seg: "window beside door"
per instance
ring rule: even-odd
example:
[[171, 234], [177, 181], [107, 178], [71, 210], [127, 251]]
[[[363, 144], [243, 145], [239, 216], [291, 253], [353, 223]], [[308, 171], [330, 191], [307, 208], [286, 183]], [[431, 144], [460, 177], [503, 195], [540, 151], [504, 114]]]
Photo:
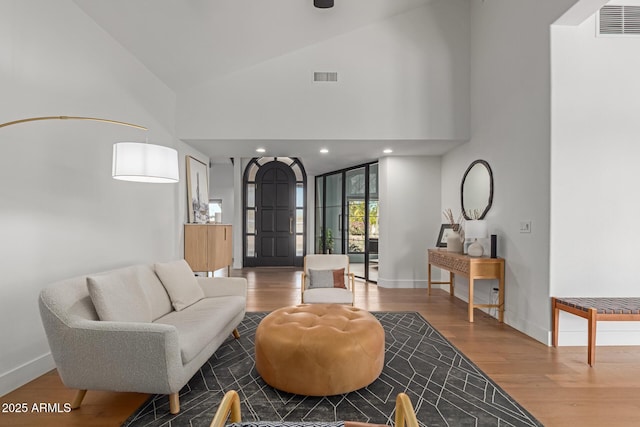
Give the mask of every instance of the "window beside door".
[[351, 269], [357, 276], [370, 281], [377, 281], [379, 229], [378, 164], [375, 162], [330, 173], [316, 177], [315, 233], [316, 253], [344, 253], [349, 255]]
[[[209, 222], [215, 222], [222, 223], [222, 199], [209, 199]], [[215, 215], [218, 214], [218, 217]]]

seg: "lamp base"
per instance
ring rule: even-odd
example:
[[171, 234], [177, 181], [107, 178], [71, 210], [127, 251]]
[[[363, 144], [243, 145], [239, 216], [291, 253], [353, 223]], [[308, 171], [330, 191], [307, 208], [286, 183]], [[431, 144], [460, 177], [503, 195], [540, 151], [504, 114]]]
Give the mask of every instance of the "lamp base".
[[468, 255], [474, 257], [479, 257], [483, 255], [484, 253], [484, 249], [482, 245], [476, 240], [468, 247]]

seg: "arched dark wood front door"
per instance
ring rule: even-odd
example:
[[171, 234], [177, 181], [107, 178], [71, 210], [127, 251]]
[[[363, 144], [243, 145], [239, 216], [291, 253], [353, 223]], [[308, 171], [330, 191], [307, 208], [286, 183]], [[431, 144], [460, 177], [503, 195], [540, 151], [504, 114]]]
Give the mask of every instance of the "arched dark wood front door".
[[289, 266], [294, 265], [294, 259], [296, 251], [295, 230], [296, 194], [296, 178], [290, 167], [280, 162], [275, 161], [267, 164], [260, 168], [256, 176], [256, 252], [255, 266]]

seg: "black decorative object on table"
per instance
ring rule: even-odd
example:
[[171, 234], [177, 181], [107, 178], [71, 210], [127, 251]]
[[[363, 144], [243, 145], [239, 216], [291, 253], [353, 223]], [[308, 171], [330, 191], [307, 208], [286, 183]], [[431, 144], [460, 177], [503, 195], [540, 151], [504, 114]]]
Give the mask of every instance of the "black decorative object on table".
[[491, 246], [491, 258], [497, 258], [497, 235], [493, 234], [490, 236]]
[[334, 6], [334, 0], [314, 0], [314, 6], [317, 8], [330, 8]]
[[420, 314], [411, 312], [372, 312], [385, 329], [385, 365], [379, 378], [367, 387], [347, 394], [325, 397], [314, 397], [295, 395], [279, 391], [265, 384], [255, 370], [254, 355], [254, 339], [257, 326], [267, 313], [248, 313], [239, 327], [240, 339], [228, 339], [180, 392], [181, 412], [175, 416], [169, 413], [167, 396], [154, 395], [124, 423], [123, 427], [198, 426], [208, 427], [225, 392], [234, 389], [240, 394], [244, 421], [316, 421], [329, 422], [347, 420], [392, 425], [396, 394], [406, 392], [414, 405], [419, 423], [425, 426], [542, 426], [539, 422], [499, 387], [426, 321]]

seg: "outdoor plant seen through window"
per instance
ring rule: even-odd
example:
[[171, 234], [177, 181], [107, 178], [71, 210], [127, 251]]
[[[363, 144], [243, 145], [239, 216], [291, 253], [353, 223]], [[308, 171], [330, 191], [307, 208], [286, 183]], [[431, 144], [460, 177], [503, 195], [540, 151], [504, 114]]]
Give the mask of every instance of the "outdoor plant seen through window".
[[[349, 213], [348, 240], [348, 253], [363, 253], [365, 249], [365, 204], [364, 200], [350, 200], [348, 204]], [[379, 235], [378, 220], [378, 201], [373, 201], [369, 203], [369, 239], [378, 239]]]

